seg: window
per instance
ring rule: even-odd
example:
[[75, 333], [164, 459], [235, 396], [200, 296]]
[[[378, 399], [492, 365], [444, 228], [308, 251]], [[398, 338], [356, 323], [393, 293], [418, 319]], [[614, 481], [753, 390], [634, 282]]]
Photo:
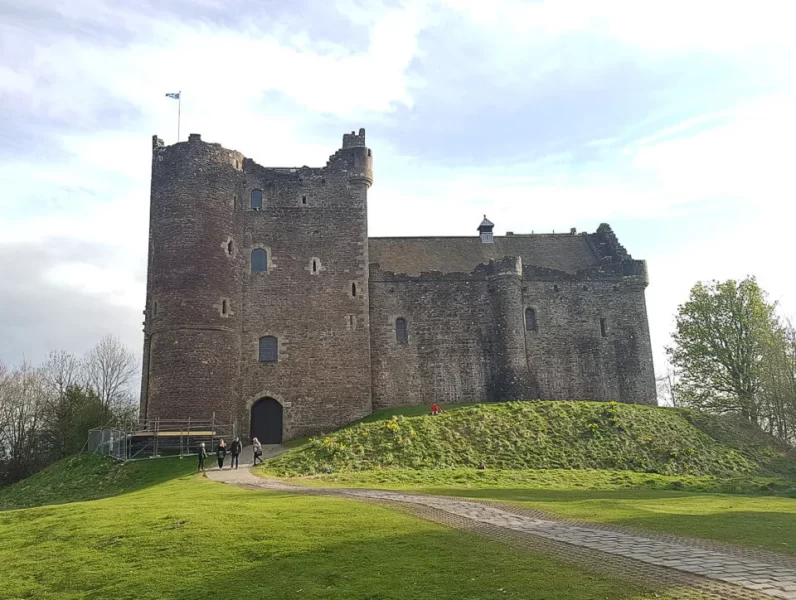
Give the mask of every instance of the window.
[[251, 268], [252, 272], [267, 272], [267, 252], [262, 249], [254, 249], [251, 254]]
[[233, 240], [229, 240], [227, 244], [227, 251], [229, 255], [232, 255], [234, 250]]
[[601, 336], [603, 337], [607, 337], [607, 322], [605, 318], [601, 318], [600, 321]]
[[251, 195], [251, 206], [252, 210], [262, 210], [262, 190], [252, 190]]
[[357, 292], [356, 283], [354, 282], [352, 282], [351, 287], [351, 293], [352, 297], [356, 297], [357, 296]]
[[401, 344], [404, 344], [408, 343], [408, 334], [406, 320], [403, 318], [398, 318], [395, 323], [396, 331], [396, 341]]
[[223, 301], [222, 299], [222, 313], [223, 315], [227, 315], [228, 313], [228, 302], [225, 298]]
[[305, 205], [307, 204], [307, 199], [306, 195], [303, 195], [302, 198], [302, 204]]
[[278, 341], [276, 337], [270, 336], [266, 336], [259, 339], [259, 362], [278, 362]]
[[537, 332], [537, 323], [535, 310], [531, 308], [527, 308], [525, 311], [525, 325], [526, 331]]
[[317, 273], [317, 261], [313, 259], [312, 264], [312, 273]]
[[157, 316], [158, 314], [158, 302], [156, 301], [154, 301], [153, 306], [153, 316]]

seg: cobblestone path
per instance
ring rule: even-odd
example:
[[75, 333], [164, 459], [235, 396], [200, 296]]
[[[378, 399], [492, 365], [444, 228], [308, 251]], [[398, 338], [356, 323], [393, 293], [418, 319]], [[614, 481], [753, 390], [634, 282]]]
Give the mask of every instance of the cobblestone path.
[[247, 467], [234, 471], [208, 471], [206, 476], [217, 481], [249, 488], [342, 496], [386, 503], [398, 503], [453, 516], [459, 519], [434, 519], [454, 524], [468, 522], [587, 549], [669, 570], [674, 570], [727, 584], [706, 597], [721, 598], [775, 598], [785, 600], [796, 600], [796, 559], [762, 552], [711, 548], [709, 544], [677, 538], [673, 541], [653, 535], [645, 536], [618, 531], [603, 527], [592, 527], [535, 516], [532, 511], [514, 510], [510, 507], [472, 500], [379, 490], [328, 488], [306, 488], [254, 476]]

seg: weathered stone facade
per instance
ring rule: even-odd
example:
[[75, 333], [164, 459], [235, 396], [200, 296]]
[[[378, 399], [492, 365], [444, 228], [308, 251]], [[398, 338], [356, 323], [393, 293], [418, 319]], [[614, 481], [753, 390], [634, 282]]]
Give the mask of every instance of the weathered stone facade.
[[[655, 389], [644, 293], [647, 283], [646, 264], [630, 257], [606, 224], [594, 234], [543, 234], [492, 236], [492, 224], [483, 220], [480, 236], [432, 238], [367, 238], [367, 191], [372, 182], [372, 157], [363, 130], [344, 135], [343, 144], [323, 168], [267, 168], [192, 133], [188, 141], [165, 147], [156, 136], [153, 140], [152, 186], [141, 414], [149, 417], [236, 420], [247, 433], [253, 404], [265, 398], [279, 409], [284, 440], [335, 428], [368, 414], [373, 408], [416, 403], [537, 399], [576, 399], [655, 403]], [[272, 357], [259, 344], [265, 336], [276, 338], [276, 355]], [[395, 329], [398, 318], [407, 326], [404, 340]]]

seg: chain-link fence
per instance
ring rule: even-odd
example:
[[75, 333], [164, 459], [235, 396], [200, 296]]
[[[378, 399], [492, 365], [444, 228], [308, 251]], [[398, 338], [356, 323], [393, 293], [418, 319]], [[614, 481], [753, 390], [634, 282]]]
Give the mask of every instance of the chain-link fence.
[[128, 460], [128, 437], [127, 432], [117, 429], [93, 429], [89, 431], [88, 442], [88, 452], [109, 456], [118, 460]]

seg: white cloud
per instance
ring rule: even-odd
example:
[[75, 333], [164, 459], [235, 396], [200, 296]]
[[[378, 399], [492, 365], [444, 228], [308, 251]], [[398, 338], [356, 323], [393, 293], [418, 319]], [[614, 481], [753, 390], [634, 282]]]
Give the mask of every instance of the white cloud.
[[[46, 142], [66, 153], [54, 163], [10, 152], [0, 167], [0, 251], [19, 246], [49, 249], [46, 263], [30, 262], [36, 272], [24, 283], [110, 307], [108, 323], [124, 310], [130, 315], [129, 339], [139, 335], [147, 245], [150, 137], [155, 132], [171, 144], [175, 137], [176, 103], [163, 94], [183, 90], [182, 138], [192, 131], [270, 166], [323, 165], [345, 130], [366, 126], [376, 162], [376, 182], [369, 197], [370, 229], [373, 235], [471, 235], [485, 211], [501, 231], [593, 230], [598, 223], [617, 219], [646, 225], [655, 218], [708, 221], [713, 215], [726, 216], [734, 205], [748, 208], [746, 222], [721, 223], [690, 239], [679, 239], [677, 226], [629, 251], [651, 262], [650, 315], [656, 349], [665, 342], [673, 311], [696, 279], [757, 274], [773, 296], [796, 304], [796, 289], [782, 273], [789, 269], [790, 241], [780, 228], [794, 219], [791, 148], [795, 133], [796, 77], [788, 67], [796, 52], [785, 1], [754, 4], [676, 1], [657, 5], [628, 1], [588, 1], [443, 0], [436, 3], [408, 2], [399, 7], [349, 0], [336, 2], [341, 17], [367, 32], [366, 43], [355, 48], [343, 41], [313, 39], [304, 28], [253, 19], [221, 23], [182, 20], [177, 13], [146, 14], [143, 9], [75, 0], [56, 21], [89, 33], [110, 27], [104, 35], [33, 35], [36, 26], [0, 25], [3, 48], [11, 50], [0, 63], [0, 99], [24, 114], [17, 124], [50, 134]], [[580, 82], [599, 82], [608, 68], [628, 63], [648, 75], [661, 65], [682, 64], [708, 55], [736, 69], [739, 83], [754, 74], [743, 99], [731, 97], [673, 121], [660, 118], [687, 105], [692, 89], [667, 89], [652, 114], [634, 129], [601, 131], [581, 147], [569, 145], [543, 157], [487, 161], [474, 145], [471, 159], [467, 168], [415, 156], [379, 131], [398, 111], [408, 122], [422, 114], [418, 101], [437, 103], [444, 111], [472, 102], [498, 115], [510, 97], [478, 93], [511, 85], [533, 97], [552, 85], [563, 97]], [[58, 243], [87, 243], [92, 250], [59, 256]], [[583, 105], [599, 116], [607, 106]], [[419, 151], [427, 141], [420, 136], [413, 142]], [[194, 8], [225, 5], [209, 0]], [[16, 140], [0, 139], [16, 152]], [[329, 130], [345, 123], [330, 139]], [[114, 39], [114, 23], [123, 31]], [[29, 6], [51, 6], [31, 0]]]

